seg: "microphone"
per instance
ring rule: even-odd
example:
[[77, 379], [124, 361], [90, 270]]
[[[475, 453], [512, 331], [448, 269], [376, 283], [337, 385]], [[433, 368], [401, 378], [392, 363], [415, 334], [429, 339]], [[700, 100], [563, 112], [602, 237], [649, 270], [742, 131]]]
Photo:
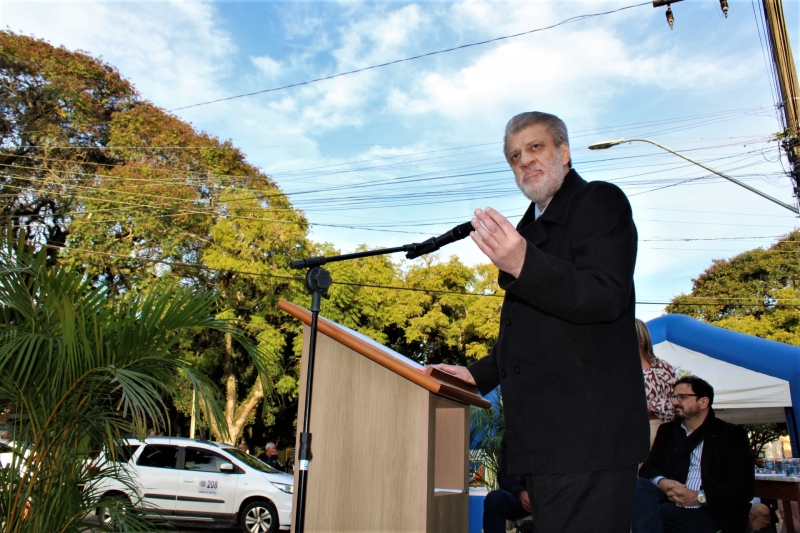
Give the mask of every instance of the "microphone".
[[467, 222], [459, 225], [448, 232], [436, 237], [431, 238], [421, 243], [414, 243], [414, 248], [406, 253], [406, 259], [414, 259], [421, 256], [438, 250], [442, 247], [453, 242], [466, 238], [473, 229], [471, 222]]

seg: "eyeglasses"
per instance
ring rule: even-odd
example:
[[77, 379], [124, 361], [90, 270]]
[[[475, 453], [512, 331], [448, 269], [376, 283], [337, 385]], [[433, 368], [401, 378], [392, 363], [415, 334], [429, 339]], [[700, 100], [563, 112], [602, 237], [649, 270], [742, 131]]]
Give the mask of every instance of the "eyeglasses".
[[691, 397], [696, 397], [699, 395], [693, 394], [679, 394], [675, 395], [672, 395], [671, 398], [672, 401], [680, 400], [682, 402], [686, 400], [686, 398]]

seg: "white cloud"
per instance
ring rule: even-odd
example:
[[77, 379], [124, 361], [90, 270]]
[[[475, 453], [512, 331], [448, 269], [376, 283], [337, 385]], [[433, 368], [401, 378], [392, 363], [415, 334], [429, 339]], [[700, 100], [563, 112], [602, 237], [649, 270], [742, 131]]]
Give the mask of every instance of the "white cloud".
[[386, 99], [390, 110], [400, 114], [438, 113], [452, 119], [487, 124], [495, 117], [507, 117], [523, 108], [544, 108], [558, 112], [571, 119], [590, 120], [622, 90], [630, 90], [632, 85], [662, 89], [693, 89], [740, 82], [751, 74], [745, 61], [722, 62], [716, 58], [683, 57], [680, 51], [662, 52], [652, 50], [633, 56], [622, 41], [599, 29], [570, 32], [555, 38], [511, 41], [484, 52], [468, 65], [457, 70], [431, 72], [424, 76], [421, 84], [422, 90], [393, 88]]
[[264, 74], [269, 78], [276, 78], [282, 68], [281, 63], [268, 56], [262, 56], [258, 57], [252, 57], [250, 58], [253, 64]]
[[[476, 31], [485, 33], [489, 37], [495, 37], [522, 32], [550, 25], [574, 14], [576, 9], [581, 10], [580, 4], [570, 2], [569, 10], [560, 10], [556, 2], [490, 2], [478, 0], [468, 0], [463, 2], [459, 2], [451, 4], [448, 20], [450, 25], [457, 31], [473, 36]], [[571, 13], [566, 15], [559, 17], [559, 11]]]
[[165, 108], [171, 108], [220, 97], [219, 78], [227, 74], [229, 59], [237, 50], [232, 40], [215, 26], [214, 6], [193, 2], [165, 1], [140, 3], [114, 3], [98, 2], [6, 3], [3, 15], [4, 23], [12, 30], [45, 38], [53, 44], [86, 51], [105, 60], [120, 69], [124, 76], [131, 79], [144, 97]]
[[340, 68], [349, 70], [392, 59], [398, 59], [422, 36], [414, 36], [425, 27], [429, 20], [418, 5], [412, 4], [384, 13], [382, 9], [376, 13], [365, 10], [357, 14], [352, 22], [339, 30], [342, 44], [331, 54], [337, 59]]

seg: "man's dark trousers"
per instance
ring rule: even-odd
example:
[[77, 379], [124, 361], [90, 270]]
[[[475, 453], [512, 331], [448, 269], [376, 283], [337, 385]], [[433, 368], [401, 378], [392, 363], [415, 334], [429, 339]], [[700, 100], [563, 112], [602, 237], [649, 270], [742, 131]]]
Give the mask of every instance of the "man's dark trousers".
[[484, 501], [483, 524], [483, 533], [506, 533], [506, 520], [517, 520], [529, 515], [530, 513], [524, 509], [520, 501], [511, 492], [502, 489], [489, 492]]
[[637, 478], [636, 492], [632, 525], [632, 533], [713, 533], [717, 531], [711, 513], [704, 507], [689, 509], [680, 507], [668, 499], [665, 493], [648, 479], [642, 478]]
[[638, 465], [620, 467], [586, 472], [554, 474], [538, 474], [526, 476], [526, 483], [532, 504], [532, 514], [537, 533], [630, 533], [632, 509], [637, 476]]

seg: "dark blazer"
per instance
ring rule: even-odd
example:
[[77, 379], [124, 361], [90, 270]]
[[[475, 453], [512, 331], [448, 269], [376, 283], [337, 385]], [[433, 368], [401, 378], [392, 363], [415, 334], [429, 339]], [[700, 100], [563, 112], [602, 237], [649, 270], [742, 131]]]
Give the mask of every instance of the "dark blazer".
[[[706, 422], [694, 432], [704, 431], [701, 461], [701, 487], [706, 496], [708, 509], [712, 512], [716, 526], [724, 533], [743, 533], [747, 530], [750, 502], [754, 496], [754, 460], [746, 432], [744, 428], [719, 420], [710, 409]], [[660, 426], [648, 459], [640, 468], [639, 477], [651, 479], [661, 476], [685, 483], [688, 473], [686, 457], [695, 447], [677, 420]]]
[[635, 299], [633, 277], [637, 248], [637, 234], [628, 200], [619, 188], [606, 182], [586, 182], [572, 169], [542, 215], [535, 221], [532, 203], [517, 228], [527, 241], [526, 257], [519, 279], [501, 271], [498, 283], [507, 291], [502, 308], [499, 337], [490, 355], [468, 367], [483, 394], [500, 385], [504, 401], [509, 474], [556, 473], [587, 471], [638, 464], [647, 458], [649, 446], [649, 423], [634, 320]]
[[507, 469], [507, 448], [504, 436], [501, 441], [501, 447], [500, 460], [498, 465], [497, 478], [499, 488], [511, 493], [516, 497], [517, 493], [522, 490], [527, 490], [525, 485], [523, 476], [513, 476], [508, 474]]

